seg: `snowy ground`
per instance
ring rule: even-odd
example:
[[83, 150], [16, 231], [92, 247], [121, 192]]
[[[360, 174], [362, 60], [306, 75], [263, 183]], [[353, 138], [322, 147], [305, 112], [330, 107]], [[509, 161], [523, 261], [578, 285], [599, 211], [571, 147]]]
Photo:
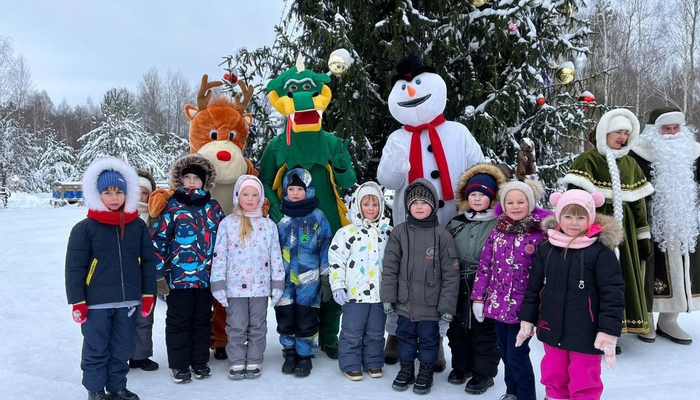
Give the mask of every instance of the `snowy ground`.
[[[5, 279], [0, 295], [0, 383], [3, 399], [85, 399], [87, 394], [81, 384], [80, 358], [81, 340], [79, 325], [72, 321], [64, 290], [64, 259], [68, 235], [73, 225], [85, 216], [87, 208], [75, 206], [53, 208], [48, 205], [48, 195], [30, 195], [14, 193], [7, 209], [0, 208], [0, 236], [6, 244], [0, 273]], [[156, 322], [154, 330], [155, 359], [162, 367], [156, 372], [133, 370], [128, 374], [128, 387], [145, 399], [229, 399], [237, 397], [256, 400], [305, 399], [341, 399], [416, 398], [411, 391], [400, 393], [391, 390], [391, 382], [398, 370], [397, 366], [386, 366], [384, 378], [351, 382], [341, 376], [336, 363], [321, 353], [314, 361], [314, 368], [310, 377], [302, 379], [281, 374], [281, 347], [274, 329], [275, 325], [273, 312], [269, 314], [268, 344], [262, 377], [256, 380], [231, 381], [227, 379], [227, 363], [212, 359], [210, 363], [214, 375], [209, 379], [180, 386], [172, 383], [168, 373], [164, 339], [165, 303], [159, 302], [156, 309]], [[699, 341], [689, 346], [681, 346], [659, 337], [654, 345], [642, 343], [632, 335], [624, 335], [620, 341], [624, 353], [618, 357], [617, 369], [603, 372], [605, 387], [603, 399], [658, 400], [697, 397], [700, 391], [700, 313], [680, 315], [680, 324]], [[433, 399], [464, 398], [497, 399], [506, 391], [501, 370], [496, 380], [496, 386], [483, 395], [473, 397], [465, 393], [462, 386], [447, 384], [447, 372], [435, 374], [435, 384], [429, 397]], [[542, 345], [533, 339], [531, 357], [539, 380], [539, 362], [543, 354]], [[544, 398], [544, 388], [538, 384], [538, 398]]]

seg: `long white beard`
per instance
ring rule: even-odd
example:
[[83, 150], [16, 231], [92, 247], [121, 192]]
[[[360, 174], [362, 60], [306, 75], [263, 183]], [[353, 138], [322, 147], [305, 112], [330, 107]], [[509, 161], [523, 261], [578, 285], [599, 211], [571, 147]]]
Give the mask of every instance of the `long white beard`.
[[694, 153], [695, 143], [694, 136], [684, 125], [680, 132], [674, 136], [655, 134], [647, 136], [644, 141], [652, 152], [651, 173], [652, 177], [651, 181], [655, 190], [653, 194], [650, 206], [651, 212], [651, 231], [653, 239], [658, 243], [661, 251], [680, 249], [681, 252], [694, 251], [696, 246], [697, 237], [700, 233], [697, 185], [695, 181]]

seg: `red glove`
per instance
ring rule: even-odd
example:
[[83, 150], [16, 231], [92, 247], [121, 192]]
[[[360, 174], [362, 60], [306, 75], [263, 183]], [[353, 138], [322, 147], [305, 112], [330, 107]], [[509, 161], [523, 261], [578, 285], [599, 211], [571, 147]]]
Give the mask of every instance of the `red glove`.
[[150, 315], [153, 309], [155, 298], [153, 295], [142, 295], [142, 299], [141, 312], [142, 317], [146, 317]]
[[87, 319], [87, 315], [88, 311], [87, 306], [85, 301], [77, 303], [72, 305], [72, 316], [75, 322], [80, 324], [84, 323]]

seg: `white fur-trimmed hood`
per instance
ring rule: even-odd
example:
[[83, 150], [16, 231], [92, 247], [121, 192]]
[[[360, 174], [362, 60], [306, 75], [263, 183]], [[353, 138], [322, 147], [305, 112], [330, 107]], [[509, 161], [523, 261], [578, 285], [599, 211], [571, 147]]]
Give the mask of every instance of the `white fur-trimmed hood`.
[[100, 174], [106, 170], [113, 170], [120, 173], [126, 181], [127, 185], [127, 192], [125, 200], [124, 211], [128, 213], [138, 211], [139, 195], [140, 194], [139, 187], [138, 176], [136, 172], [132, 167], [122, 160], [117, 158], [109, 157], [94, 160], [88, 167], [83, 176], [82, 183], [83, 197], [88, 208], [97, 211], [110, 211], [102, 201], [101, 194], [97, 188], [97, 180]]
[[607, 144], [607, 136], [609, 124], [612, 118], [616, 116], [622, 116], [630, 120], [632, 128], [628, 138], [627, 145], [617, 151], [617, 159], [626, 155], [635, 144], [640, 133], [640, 125], [638, 120], [632, 112], [626, 109], [619, 108], [606, 112], [600, 119], [596, 128], [596, 147], [599, 153], [605, 157], [605, 156], [610, 148]]

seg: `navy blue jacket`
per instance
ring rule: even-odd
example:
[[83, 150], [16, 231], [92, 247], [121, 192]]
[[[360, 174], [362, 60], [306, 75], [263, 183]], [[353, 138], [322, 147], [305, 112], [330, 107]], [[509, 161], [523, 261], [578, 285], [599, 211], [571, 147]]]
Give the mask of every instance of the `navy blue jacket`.
[[94, 219], [86, 218], [74, 226], [69, 237], [65, 273], [67, 298], [69, 304], [85, 301], [88, 306], [102, 304], [141, 300], [142, 294], [156, 294], [156, 283], [155, 279], [157, 259], [149, 232], [145, 222], [138, 217], [124, 226], [124, 238], [120, 240], [120, 227], [101, 223]]

